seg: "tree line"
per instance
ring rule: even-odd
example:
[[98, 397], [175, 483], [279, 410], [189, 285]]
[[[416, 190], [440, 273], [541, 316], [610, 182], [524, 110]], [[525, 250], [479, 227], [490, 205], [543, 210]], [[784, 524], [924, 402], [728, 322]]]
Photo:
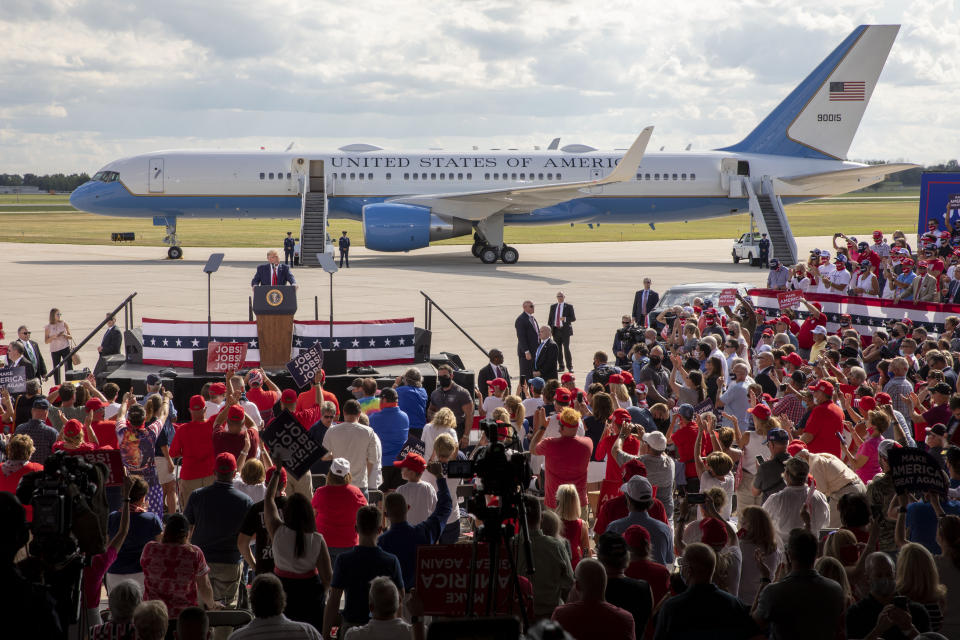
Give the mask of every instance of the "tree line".
[[62, 173], [39, 175], [26, 173], [22, 174], [0, 174], [0, 186], [21, 186], [36, 187], [43, 191], [71, 191], [91, 178], [87, 173], [76, 173], [67, 175]]

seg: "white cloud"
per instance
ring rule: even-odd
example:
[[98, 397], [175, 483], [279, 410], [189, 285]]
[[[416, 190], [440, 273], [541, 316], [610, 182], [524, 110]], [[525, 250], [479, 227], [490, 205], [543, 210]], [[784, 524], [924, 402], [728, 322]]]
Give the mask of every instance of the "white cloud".
[[849, 156], [860, 158], [905, 158], [926, 163], [947, 159], [956, 152], [942, 142], [958, 138], [960, 121], [952, 107], [960, 66], [954, 55], [960, 46], [957, 7], [949, 0], [826, 0], [798, 3], [793, 0], [697, 1], [656, 5], [620, 0], [599, 5], [579, 2], [483, 0], [443, 5], [423, 0], [388, 3], [299, 0], [238, 0], [228, 5], [171, 0], [151, 6], [95, 0], [5, 0], [0, 29], [0, 171], [92, 171], [113, 158], [161, 147], [282, 148], [292, 139], [301, 148], [333, 148], [349, 141], [370, 141], [389, 148], [543, 146], [554, 136], [603, 148], [625, 147], [644, 124], [656, 124], [654, 148], [711, 148], [737, 142], [857, 25], [865, 22], [904, 24]]

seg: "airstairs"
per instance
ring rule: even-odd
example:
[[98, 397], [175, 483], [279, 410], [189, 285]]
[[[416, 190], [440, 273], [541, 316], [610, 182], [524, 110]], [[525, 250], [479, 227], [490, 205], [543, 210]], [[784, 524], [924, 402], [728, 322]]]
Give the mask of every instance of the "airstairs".
[[776, 258], [788, 266], [795, 264], [797, 260], [797, 246], [794, 238], [780, 197], [774, 192], [771, 177], [763, 176], [761, 180], [761, 193], [756, 192], [751, 181], [748, 177], [741, 177], [744, 192], [748, 195], [750, 211], [755, 222], [761, 233], [766, 233], [771, 245], [770, 258]]

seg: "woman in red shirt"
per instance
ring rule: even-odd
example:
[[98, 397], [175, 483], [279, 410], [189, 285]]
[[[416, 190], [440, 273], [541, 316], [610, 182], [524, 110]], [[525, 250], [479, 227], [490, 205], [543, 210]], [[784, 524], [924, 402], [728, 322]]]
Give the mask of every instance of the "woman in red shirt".
[[52, 451], [64, 450], [68, 452], [79, 452], [92, 451], [96, 448], [96, 435], [89, 429], [86, 430], [92, 441], [85, 441], [84, 436], [84, 426], [79, 420], [71, 419], [65, 423], [61, 432], [61, 439], [55, 442], [52, 447]]
[[183, 609], [192, 606], [197, 606], [199, 601], [208, 609], [221, 608], [214, 598], [209, 575], [210, 570], [200, 548], [187, 542], [190, 525], [184, 515], [176, 513], [169, 516], [160, 542], [150, 541], [144, 547], [140, 561], [144, 576], [144, 600], [159, 599], [166, 604], [170, 618], [176, 618]]
[[351, 549], [358, 544], [359, 539], [355, 528], [357, 511], [368, 503], [361, 490], [352, 484], [349, 461], [344, 458], [335, 458], [332, 462], [325, 486], [318, 488], [315, 492], [311, 503], [316, 513], [316, 529], [323, 537], [327, 544], [332, 566], [338, 555]]
[[[595, 460], [600, 461], [606, 460], [605, 477], [601, 485], [598, 501], [598, 508], [607, 500], [620, 494], [620, 488], [623, 484], [622, 477], [622, 470], [617, 464], [615, 456], [609, 455], [614, 444], [618, 439], [621, 427], [625, 424], [631, 422], [630, 413], [625, 409], [620, 408], [615, 411], [607, 423], [603, 438], [598, 443], [595, 454]], [[620, 444], [624, 452], [633, 455], [638, 455], [640, 448], [641, 440], [632, 433]]]
[[[695, 452], [698, 429], [692, 405], [686, 404], [681, 404], [674, 415], [672, 423], [666, 434], [668, 442], [674, 443], [677, 448], [677, 463], [684, 465], [684, 476], [686, 480], [686, 492], [698, 492], [700, 483], [695, 463]], [[705, 456], [709, 451], [708, 446], [709, 442], [706, 438], [701, 446], [700, 456]]]
[[[7, 460], [0, 465], [0, 491], [6, 491], [14, 495], [21, 478], [28, 473], [42, 470], [44, 465], [29, 461], [35, 449], [33, 441], [29, 434], [13, 435], [8, 442], [6, 452]], [[26, 519], [28, 523], [32, 521], [32, 506], [24, 505], [26, 512]]]

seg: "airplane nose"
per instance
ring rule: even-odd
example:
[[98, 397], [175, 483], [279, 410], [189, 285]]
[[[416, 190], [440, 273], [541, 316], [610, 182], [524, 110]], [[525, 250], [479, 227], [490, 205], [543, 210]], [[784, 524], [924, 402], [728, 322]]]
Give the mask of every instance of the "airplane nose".
[[96, 184], [94, 181], [89, 181], [74, 189], [69, 198], [70, 205], [79, 210], [86, 211], [91, 211], [90, 206], [94, 198], [94, 192]]

